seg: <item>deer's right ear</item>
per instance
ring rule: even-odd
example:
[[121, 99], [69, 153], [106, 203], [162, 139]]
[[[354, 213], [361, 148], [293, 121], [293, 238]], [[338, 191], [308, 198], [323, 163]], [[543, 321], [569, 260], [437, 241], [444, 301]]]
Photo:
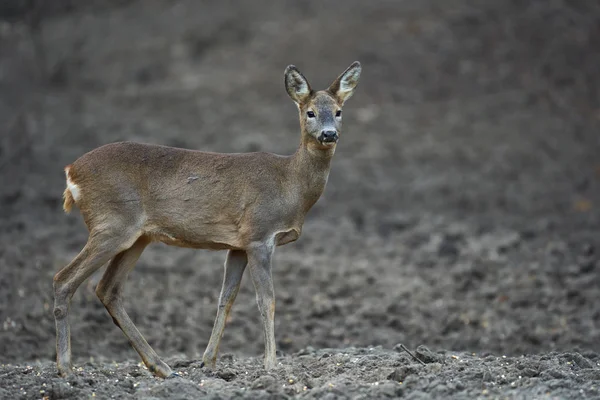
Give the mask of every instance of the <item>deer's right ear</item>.
[[297, 68], [293, 65], [289, 65], [286, 69], [284, 74], [285, 78], [285, 86], [287, 91], [289, 95], [298, 105], [303, 103], [309, 98], [312, 93], [312, 90], [307, 80]]

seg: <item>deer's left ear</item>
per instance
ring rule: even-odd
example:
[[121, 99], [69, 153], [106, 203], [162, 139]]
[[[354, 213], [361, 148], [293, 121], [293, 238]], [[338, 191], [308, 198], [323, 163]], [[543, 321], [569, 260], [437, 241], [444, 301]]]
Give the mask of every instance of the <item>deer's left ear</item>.
[[351, 97], [358, 83], [361, 72], [361, 64], [357, 61], [355, 61], [331, 84], [328, 90], [338, 101], [341, 104]]
[[305, 103], [310, 97], [312, 93], [312, 90], [308, 81], [298, 69], [293, 65], [289, 65], [286, 69], [284, 73], [285, 81], [285, 87], [290, 97], [299, 105]]

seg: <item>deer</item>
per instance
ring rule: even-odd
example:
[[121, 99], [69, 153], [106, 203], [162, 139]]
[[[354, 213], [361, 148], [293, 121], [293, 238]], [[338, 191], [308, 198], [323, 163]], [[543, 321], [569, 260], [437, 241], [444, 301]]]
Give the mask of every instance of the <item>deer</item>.
[[306, 215], [324, 192], [342, 126], [342, 105], [353, 95], [361, 73], [361, 64], [356, 60], [325, 90], [314, 91], [305, 77], [293, 64], [284, 70], [285, 89], [298, 108], [301, 136], [299, 148], [290, 156], [265, 152], [221, 153], [126, 141], [105, 144], [86, 153], [64, 168], [66, 179], [63, 208], [67, 215], [76, 205], [89, 232], [86, 244], [70, 263], [53, 277], [54, 303], [53, 311], [56, 329], [56, 364], [59, 376], [66, 377], [72, 374], [69, 314], [71, 299], [82, 282], [101, 267], [108, 264], [96, 288], [96, 294], [150, 372], [159, 379], [179, 376], [155, 352], [127, 314], [123, 304], [123, 288], [128, 277], [145, 248], [152, 242], [195, 249], [227, 250], [217, 311], [209, 341], [202, 357], [201, 367], [215, 368], [219, 346], [228, 317], [239, 290], [244, 270], [249, 269], [261, 318], [264, 341], [264, 370], [270, 370], [276, 365], [276, 346], [274, 330], [275, 298], [272, 270], [272, 260], [275, 248], [295, 241], [300, 237]]

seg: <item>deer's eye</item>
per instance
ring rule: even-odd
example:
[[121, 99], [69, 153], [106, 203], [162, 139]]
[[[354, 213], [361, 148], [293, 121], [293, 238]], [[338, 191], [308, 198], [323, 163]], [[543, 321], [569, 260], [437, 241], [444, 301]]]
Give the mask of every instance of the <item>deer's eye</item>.
[[341, 110], [337, 110], [335, 116], [337, 117], [341, 117], [342, 112]]
[[312, 111], [308, 111], [307, 114], [308, 118], [315, 118], [315, 113]]

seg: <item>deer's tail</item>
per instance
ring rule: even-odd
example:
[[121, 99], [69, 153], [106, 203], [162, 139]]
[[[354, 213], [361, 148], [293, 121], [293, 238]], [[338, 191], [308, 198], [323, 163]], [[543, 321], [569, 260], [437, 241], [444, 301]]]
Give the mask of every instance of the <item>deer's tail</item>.
[[70, 174], [71, 165], [65, 166], [66, 184], [67, 186], [63, 193], [63, 209], [66, 214], [70, 213], [74, 204], [76, 204], [76, 201], [79, 197], [80, 193], [79, 188], [72, 180]]

